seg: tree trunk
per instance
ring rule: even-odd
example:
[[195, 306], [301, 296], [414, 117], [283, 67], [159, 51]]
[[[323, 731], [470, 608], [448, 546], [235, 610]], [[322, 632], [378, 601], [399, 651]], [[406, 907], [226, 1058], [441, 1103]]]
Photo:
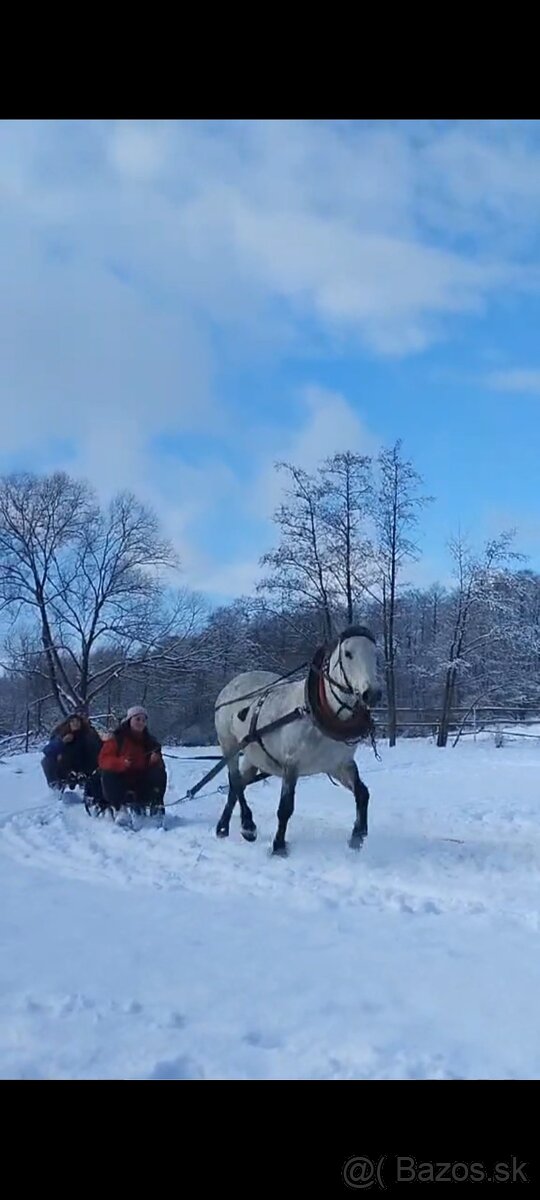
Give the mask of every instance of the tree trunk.
[[446, 674], [442, 709], [437, 740], [437, 747], [444, 748], [447, 744], [456, 678], [456, 670], [454, 666], [449, 666]]
[[393, 623], [391, 619], [391, 605], [388, 600], [386, 581], [383, 576], [382, 587], [382, 606], [386, 693], [388, 718], [387, 731], [390, 748], [396, 745], [397, 733], [395, 678], [393, 643], [392, 639]]
[[387, 664], [386, 675], [386, 686], [388, 710], [388, 733], [389, 747], [393, 748], [396, 744], [397, 736], [396, 692], [395, 687], [394, 663], [392, 658]]
[[394, 479], [394, 490], [392, 520], [391, 558], [390, 569], [390, 589], [388, 623], [388, 641], [387, 684], [389, 728], [389, 747], [393, 748], [396, 744], [397, 736], [396, 701], [395, 673], [394, 631], [396, 597], [397, 549], [397, 517], [398, 495], [397, 470]]
[[351, 510], [350, 477], [347, 473], [346, 486], [346, 588], [347, 618], [349, 626], [353, 624], [354, 610], [353, 606], [351, 560]]

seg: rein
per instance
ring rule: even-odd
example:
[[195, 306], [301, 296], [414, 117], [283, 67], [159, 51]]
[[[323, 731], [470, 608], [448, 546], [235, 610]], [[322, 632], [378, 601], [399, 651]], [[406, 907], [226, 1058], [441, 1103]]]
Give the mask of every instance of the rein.
[[242, 695], [220, 703], [215, 705], [215, 711], [223, 707], [238, 703], [244, 700], [250, 699], [265, 693], [289, 679], [293, 675], [309, 666], [309, 662], [305, 661], [284, 674], [280, 676], [269, 685], [265, 684], [260, 687]]

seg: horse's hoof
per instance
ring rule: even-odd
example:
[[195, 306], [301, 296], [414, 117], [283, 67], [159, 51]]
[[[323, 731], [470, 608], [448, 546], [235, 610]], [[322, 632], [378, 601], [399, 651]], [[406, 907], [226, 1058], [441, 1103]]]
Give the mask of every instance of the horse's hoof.
[[244, 839], [250, 843], [255, 841], [257, 837], [257, 831], [256, 827], [250, 828], [241, 827], [241, 834]]
[[278, 856], [284, 858], [288, 856], [289, 851], [287, 844], [280, 846], [273, 846], [272, 853], [273, 856]]
[[348, 844], [351, 849], [358, 851], [362, 848], [364, 840], [364, 836], [357, 834], [352, 834], [349, 840]]
[[216, 829], [216, 836], [219, 838], [225, 838], [229, 836], [229, 829], [226, 827], [218, 825]]

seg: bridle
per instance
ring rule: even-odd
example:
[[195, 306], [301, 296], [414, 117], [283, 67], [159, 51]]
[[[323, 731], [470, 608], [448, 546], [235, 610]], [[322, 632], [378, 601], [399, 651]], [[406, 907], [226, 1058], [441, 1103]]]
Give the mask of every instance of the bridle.
[[[378, 758], [375, 740], [375, 726], [371, 712], [351, 683], [343, 658], [342, 643], [353, 637], [366, 637], [376, 646], [376, 641], [370, 630], [363, 626], [348, 626], [332, 643], [319, 646], [315, 653], [306, 679], [304, 693], [306, 711], [317, 728], [332, 739], [352, 745], [369, 737]], [[337, 679], [332, 671], [330, 664], [337, 648], [343, 683]], [[345, 709], [347, 716], [338, 715], [329, 705], [326, 687], [327, 683], [339, 706], [339, 714]], [[352, 696], [355, 703], [349, 702]]]
[[[355, 716], [360, 709], [366, 709], [367, 707], [358, 692], [351, 684], [343, 659], [343, 642], [354, 637], [366, 637], [375, 645], [376, 641], [370, 630], [362, 626], [353, 626], [341, 633], [338, 638], [336, 647], [331, 645], [321, 667], [320, 678], [320, 699], [324, 700], [323, 681], [326, 680], [333, 696], [339, 705], [337, 717], [343, 709]], [[338, 665], [345, 683], [340, 683], [330, 672], [330, 662], [337, 648], [338, 654]], [[352, 696], [357, 697], [352, 705], [335, 693], [340, 693], [345, 696]]]

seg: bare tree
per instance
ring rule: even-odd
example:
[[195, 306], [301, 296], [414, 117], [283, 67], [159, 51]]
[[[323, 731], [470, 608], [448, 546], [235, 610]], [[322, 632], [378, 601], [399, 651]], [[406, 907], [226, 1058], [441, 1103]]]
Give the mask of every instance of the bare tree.
[[273, 518], [280, 530], [281, 538], [278, 548], [264, 554], [260, 563], [271, 570], [259, 585], [259, 590], [278, 597], [288, 607], [300, 602], [314, 607], [319, 614], [324, 638], [329, 640], [333, 631], [332, 609], [335, 591], [329, 568], [328, 529], [324, 519], [323, 507], [326, 497], [325, 484], [298, 467], [287, 463], [277, 463], [276, 469], [287, 473], [291, 484], [285, 491], [285, 502], [279, 506]]
[[58, 638], [62, 647], [71, 658], [75, 671], [75, 696], [78, 703], [90, 703], [107, 684], [111, 667], [97, 673], [91, 669], [91, 659], [96, 646], [104, 640], [118, 648], [118, 659], [112, 670], [122, 668], [129, 657], [143, 646], [147, 651], [156, 640], [165, 636], [170, 625], [169, 613], [164, 615], [164, 629], [161, 614], [162, 569], [176, 566], [176, 557], [170, 544], [160, 534], [157, 516], [131, 494], [125, 493], [114, 498], [105, 513], [97, 509], [69, 554], [56, 557], [55, 565], [58, 588], [50, 603]]
[[[91, 676], [108, 682], [92, 703], [94, 717], [116, 719], [135, 701], [148, 704], [158, 736], [171, 742], [215, 742], [213, 706], [222, 684], [245, 668], [263, 668], [282, 673], [295, 670], [310, 659], [320, 634], [319, 614], [313, 605], [296, 603], [287, 606], [264, 598], [245, 598], [208, 613], [201, 600], [186, 591], [183, 609], [179, 599], [164, 591], [161, 607], [155, 605], [156, 630], [149, 628], [129, 655], [122, 659], [121, 646], [102, 638], [91, 655]], [[474, 706], [486, 707], [478, 722], [492, 719], [498, 705], [511, 705], [523, 720], [540, 708], [540, 576], [510, 564], [495, 575], [485, 593], [488, 602], [474, 604], [469, 611], [466, 637], [456, 667], [450, 726], [467, 727]], [[399, 650], [395, 663], [399, 724], [409, 735], [425, 733], [427, 728], [438, 728], [459, 590], [401, 588], [395, 616], [395, 638]], [[29, 709], [31, 734], [49, 729], [57, 709], [48, 681], [45, 652], [37, 629], [19, 619], [6, 645], [6, 672], [0, 676], [0, 737], [20, 734], [16, 746], [23, 744]], [[382, 605], [370, 600], [365, 610], [365, 621], [380, 634]], [[60, 650], [67, 676], [76, 674], [72, 661]]]
[[91, 704], [94, 717], [121, 715], [132, 702], [147, 703], [159, 737], [196, 744], [215, 739], [213, 708], [218, 689], [236, 673], [249, 667], [292, 672], [309, 660], [321, 634], [327, 639], [339, 623], [363, 617], [385, 644], [391, 742], [399, 725], [410, 734], [434, 727], [444, 746], [450, 728], [469, 725], [472, 708], [485, 705], [485, 715], [510, 702], [524, 719], [540, 705], [540, 576], [519, 566], [510, 535], [495, 540], [479, 555], [454, 538], [455, 587], [407, 588], [404, 565], [417, 554], [413, 531], [425, 499], [419, 495], [419, 478], [402, 459], [399, 443], [381, 456], [371, 509], [369, 488], [370, 464], [361, 455], [333, 455], [314, 476], [282, 463], [290, 488], [278, 513], [281, 538], [278, 549], [265, 557], [269, 578], [258, 597], [243, 598], [210, 613], [201, 597], [171, 587], [173, 556], [154, 516], [130, 496], [118, 497], [107, 511], [101, 511], [90, 488], [59, 473], [45, 479], [23, 474], [0, 479], [0, 609], [10, 621], [0, 676], [0, 737], [24, 746], [27, 731], [37, 736], [74, 703]]
[[[36, 654], [35, 675], [46, 676], [60, 710], [65, 714], [74, 704], [88, 706], [133, 656], [148, 657], [171, 628], [171, 613], [161, 614], [162, 579], [159, 572], [176, 566], [176, 557], [169, 543], [160, 536], [157, 517], [131, 494], [118, 495], [103, 514], [89, 488], [57, 473], [42, 479], [31, 475], [5, 477], [0, 484], [0, 601], [16, 621], [22, 613], [37, 616], [43, 653]], [[101, 643], [115, 650], [115, 661], [96, 669], [92, 658]]]
[[345, 607], [347, 623], [353, 624], [357, 600], [374, 581], [374, 561], [373, 546], [365, 526], [373, 507], [373, 482], [370, 457], [347, 451], [326, 459], [321, 468], [320, 475], [324, 489], [322, 516], [327, 534], [329, 572], [334, 582], [336, 590]]
[[94, 515], [93, 497], [88, 486], [70, 479], [65, 473], [57, 472], [43, 479], [28, 473], [11, 475], [0, 480], [0, 604], [15, 620], [20, 614], [33, 615], [38, 625], [49, 680], [59, 707], [64, 711], [67, 697], [71, 695], [71, 686], [61, 661], [55, 634], [51, 604], [60, 599], [62, 587], [57, 576], [56, 565], [59, 555], [67, 553], [83, 535], [85, 525]]
[[[515, 602], [515, 579], [512, 587], [507, 564], [522, 557], [512, 549], [516, 531], [506, 531], [487, 543], [482, 555], [475, 555], [460, 532], [450, 540], [449, 547], [453, 559], [456, 587], [451, 599], [449, 639], [437, 743], [440, 748], [446, 746], [457, 684], [461, 673], [471, 668], [476, 656], [484, 658], [488, 645], [493, 659], [497, 642], [505, 638], [507, 651], [511, 643], [510, 632], [513, 627], [512, 612]], [[483, 695], [496, 690], [492, 679], [487, 678], [484, 670]]]
[[377, 533], [377, 547], [380, 600], [382, 611], [386, 688], [388, 709], [388, 729], [389, 745], [394, 747], [396, 740], [397, 722], [396, 715], [396, 652], [395, 631], [396, 609], [400, 575], [406, 562], [418, 557], [418, 547], [410, 536], [418, 521], [418, 513], [431, 498], [417, 493], [422, 480], [410, 462], [402, 457], [402, 443], [399, 439], [392, 447], [382, 450], [378, 457], [379, 485], [374, 508], [374, 516]]

